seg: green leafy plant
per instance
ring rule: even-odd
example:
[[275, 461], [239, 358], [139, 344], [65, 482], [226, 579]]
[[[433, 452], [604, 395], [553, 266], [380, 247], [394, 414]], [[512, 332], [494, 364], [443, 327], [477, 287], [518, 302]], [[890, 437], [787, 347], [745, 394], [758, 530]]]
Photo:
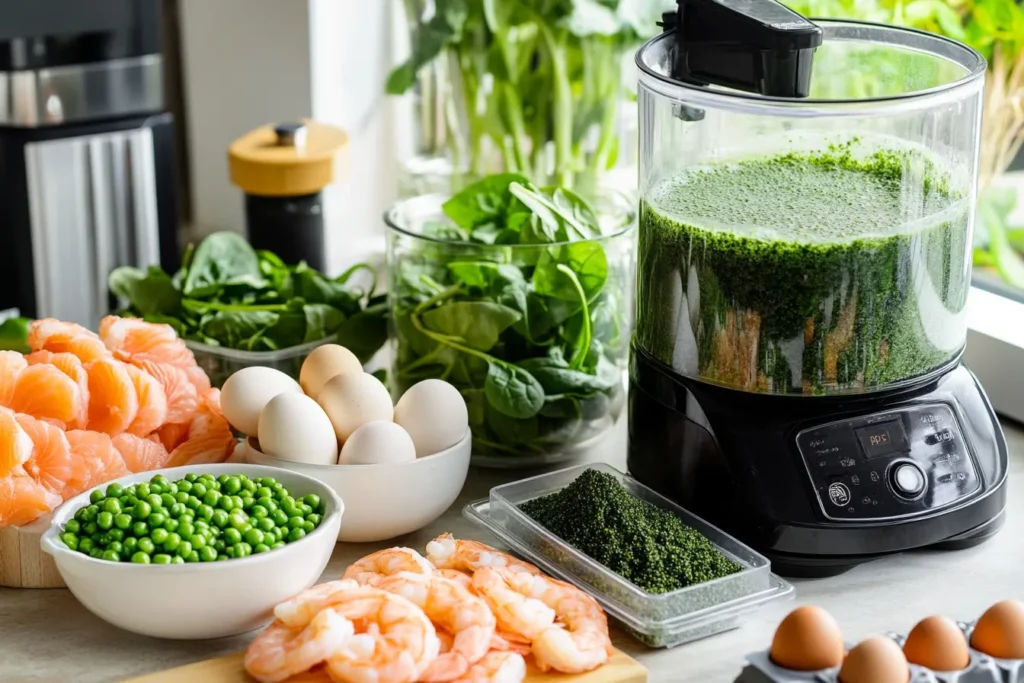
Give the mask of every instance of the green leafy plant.
[[[180, 271], [171, 276], [156, 265], [144, 270], [132, 267], [119, 267], [109, 274], [110, 292], [128, 302], [124, 314], [171, 325], [182, 338], [208, 345], [246, 351], [276, 351], [328, 339], [336, 340], [356, 353], [365, 363], [386, 341], [386, 303], [384, 294], [374, 296], [373, 268], [366, 264], [357, 264], [333, 280], [302, 263], [289, 266], [271, 252], [254, 250], [242, 236], [228, 231], [209, 235], [199, 246], [187, 248]], [[371, 275], [371, 284], [366, 291], [354, 285], [351, 278], [363, 270]]]
[[[391, 72], [385, 88], [389, 94], [401, 94], [413, 87], [421, 70], [439, 66], [444, 113], [443, 143], [457, 170], [467, 169], [472, 178], [499, 170], [523, 174], [542, 182], [552, 179], [559, 185], [571, 186], [580, 173], [591, 179], [614, 164], [619, 150], [615, 130], [618, 103], [623, 97], [621, 74], [623, 52], [657, 30], [660, 11], [673, 5], [669, 0], [408, 0], [404, 1], [412, 39], [410, 58]], [[496, 151], [501, 165], [489, 163], [489, 151]]]
[[595, 212], [583, 198], [563, 188], [534, 186], [522, 175], [502, 174], [482, 179], [449, 199], [442, 208], [449, 221], [428, 224], [421, 238], [393, 234], [389, 289], [395, 351], [393, 378], [399, 390], [425, 378], [439, 377], [453, 383], [467, 400], [476, 454], [498, 457], [541, 455], [592, 436], [610, 424], [623, 393], [622, 376], [628, 332], [627, 308], [621, 292], [627, 291], [631, 254], [628, 247], [614, 253], [615, 240], [632, 240], [632, 230], [615, 237], [605, 234]]
[[30, 319], [23, 317], [10, 317], [0, 322], [0, 350], [5, 351], [15, 351], [28, 354], [31, 350], [27, 343]]

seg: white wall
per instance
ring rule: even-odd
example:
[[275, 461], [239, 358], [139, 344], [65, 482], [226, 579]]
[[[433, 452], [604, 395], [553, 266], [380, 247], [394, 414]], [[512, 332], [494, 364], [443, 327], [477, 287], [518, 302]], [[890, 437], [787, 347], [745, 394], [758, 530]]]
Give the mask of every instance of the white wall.
[[308, 117], [343, 128], [350, 136], [347, 178], [324, 191], [328, 271], [336, 271], [368, 250], [379, 250], [380, 216], [395, 194], [395, 153], [391, 141], [391, 104], [383, 96], [383, 83], [391, 63], [389, 2], [376, 0], [181, 0], [183, 70], [189, 133], [194, 224], [199, 235], [219, 229], [245, 230], [241, 191], [228, 181], [227, 148], [237, 137], [263, 124]]

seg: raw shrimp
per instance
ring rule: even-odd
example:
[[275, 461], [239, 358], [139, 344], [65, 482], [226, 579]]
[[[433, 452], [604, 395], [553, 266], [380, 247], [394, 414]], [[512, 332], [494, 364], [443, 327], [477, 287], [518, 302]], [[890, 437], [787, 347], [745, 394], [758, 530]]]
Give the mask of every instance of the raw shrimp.
[[528, 598], [538, 600], [553, 610], [558, 623], [546, 629], [533, 640], [532, 651], [538, 667], [545, 671], [552, 669], [567, 673], [580, 673], [591, 670], [605, 663], [612, 651], [606, 616], [594, 598], [573, 585], [545, 576], [534, 576], [505, 571], [505, 578], [512, 589]]
[[517, 571], [533, 574], [542, 574], [537, 567], [477, 541], [455, 539], [449, 532], [434, 539], [426, 547], [427, 557], [438, 569], [452, 569], [473, 572], [483, 567], [507, 567]]
[[467, 572], [455, 569], [444, 568], [437, 570], [438, 574], [459, 584], [468, 589], [475, 594], [472, 583], [472, 572]]
[[513, 636], [521, 638], [531, 642], [554, 623], [555, 611], [540, 600], [528, 596], [522, 592], [510, 580], [519, 574], [530, 579], [533, 575], [506, 567], [485, 567], [476, 571], [473, 578], [474, 586], [479, 594], [485, 601], [495, 616], [499, 627]]
[[328, 608], [354, 622], [356, 634], [348, 638], [339, 650], [327, 659], [327, 669], [333, 680], [350, 683], [411, 683], [418, 680], [420, 676], [438, 655], [440, 646], [434, 626], [419, 607], [403, 597], [370, 587], [364, 586], [347, 592], [343, 600]]
[[352, 579], [361, 584], [367, 584], [374, 581], [376, 577], [390, 575], [405, 571], [420, 574], [434, 574], [435, 568], [428, 560], [411, 548], [396, 547], [376, 552], [362, 558], [348, 567], [343, 576], [344, 579]]
[[290, 628], [300, 628], [310, 623], [317, 614], [322, 610], [329, 607], [345, 593], [358, 587], [357, 582], [350, 580], [339, 580], [316, 585], [277, 605], [274, 610], [274, 615], [278, 621]]
[[472, 664], [479, 660], [488, 652], [495, 631], [496, 621], [486, 602], [458, 583], [437, 574], [428, 575], [403, 572], [383, 578], [376, 584], [378, 588], [404, 597], [421, 608], [434, 625], [452, 634], [454, 638], [451, 650], [435, 659], [421, 675], [420, 680], [426, 682], [450, 681], [464, 675]]
[[525, 679], [527, 671], [525, 661], [522, 655], [511, 652], [492, 651], [467, 671], [466, 675], [459, 679], [454, 683], [520, 683]]
[[508, 651], [515, 652], [525, 657], [531, 653], [531, 641], [521, 636], [502, 631], [496, 631], [491, 640], [491, 650]]
[[276, 683], [305, 672], [324, 661], [338, 650], [356, 631], [351, 621], [332, 609], [322, 610], [305, 628], [294, 629], [276, 621], [251, 643], [245, 654], [244, 665], [249, 674], [262, 683]]

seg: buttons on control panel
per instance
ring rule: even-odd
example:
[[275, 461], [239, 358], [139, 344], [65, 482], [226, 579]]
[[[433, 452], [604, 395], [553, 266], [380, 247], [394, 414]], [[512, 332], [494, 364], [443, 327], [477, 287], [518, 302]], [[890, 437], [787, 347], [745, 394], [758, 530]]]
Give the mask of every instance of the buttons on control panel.
[[857, 521], [898, 518], [928, 513], [972, 495], [982, 487], [980, 479], [952, 408], [946, 403], [912, 406], [842, 420], [806, 429], [797, 434], [796, 441], [823, 513], [828, 519]]

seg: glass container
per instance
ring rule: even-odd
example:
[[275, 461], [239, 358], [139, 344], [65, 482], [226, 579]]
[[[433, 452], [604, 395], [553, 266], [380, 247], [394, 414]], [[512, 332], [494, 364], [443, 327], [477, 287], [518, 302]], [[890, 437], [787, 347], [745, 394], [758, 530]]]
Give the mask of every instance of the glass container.
[[714, 85], [696, 85], [672, 77], [677, 42], [670, 31], [648, 42], [636, 56], [640, 72], [640, 213], [636, 348], [683, 376], [742, 391], [784, 395], [848, 394], [893, 388], [957, 360], [966, 340], [965, 305], [969, 283], [985, 61], [976, 51], [946, 38], [908, 29], [856, 22], [818, 21], [824, 40], [814, 53], [808, 98], [765, 96]]
[[[588, 240], [543, 244], [485, 245], [457, 240], [441, 207], [447, 196], [435, 194], [402, 200], [385, 215], [392, 366], [390, 378], [396, 400], [410, 385], [427, 378], [442, 378], [457, 387], [467, 402], [473, 438], [474, 464], [497, 467], [527, 467], [577, 458], [616, 421], [624, 403], [624, 376], [631, 331], [636, 229], [634, 205], [626, 196], [608, 191], [593, 205], [602, 229], [601, 236]], [[543, 391], [543, 403], [536, 411], [515, 395], [525, 383]], [[508, 400], [495, 398], [495, 392], [506, 392]]]

